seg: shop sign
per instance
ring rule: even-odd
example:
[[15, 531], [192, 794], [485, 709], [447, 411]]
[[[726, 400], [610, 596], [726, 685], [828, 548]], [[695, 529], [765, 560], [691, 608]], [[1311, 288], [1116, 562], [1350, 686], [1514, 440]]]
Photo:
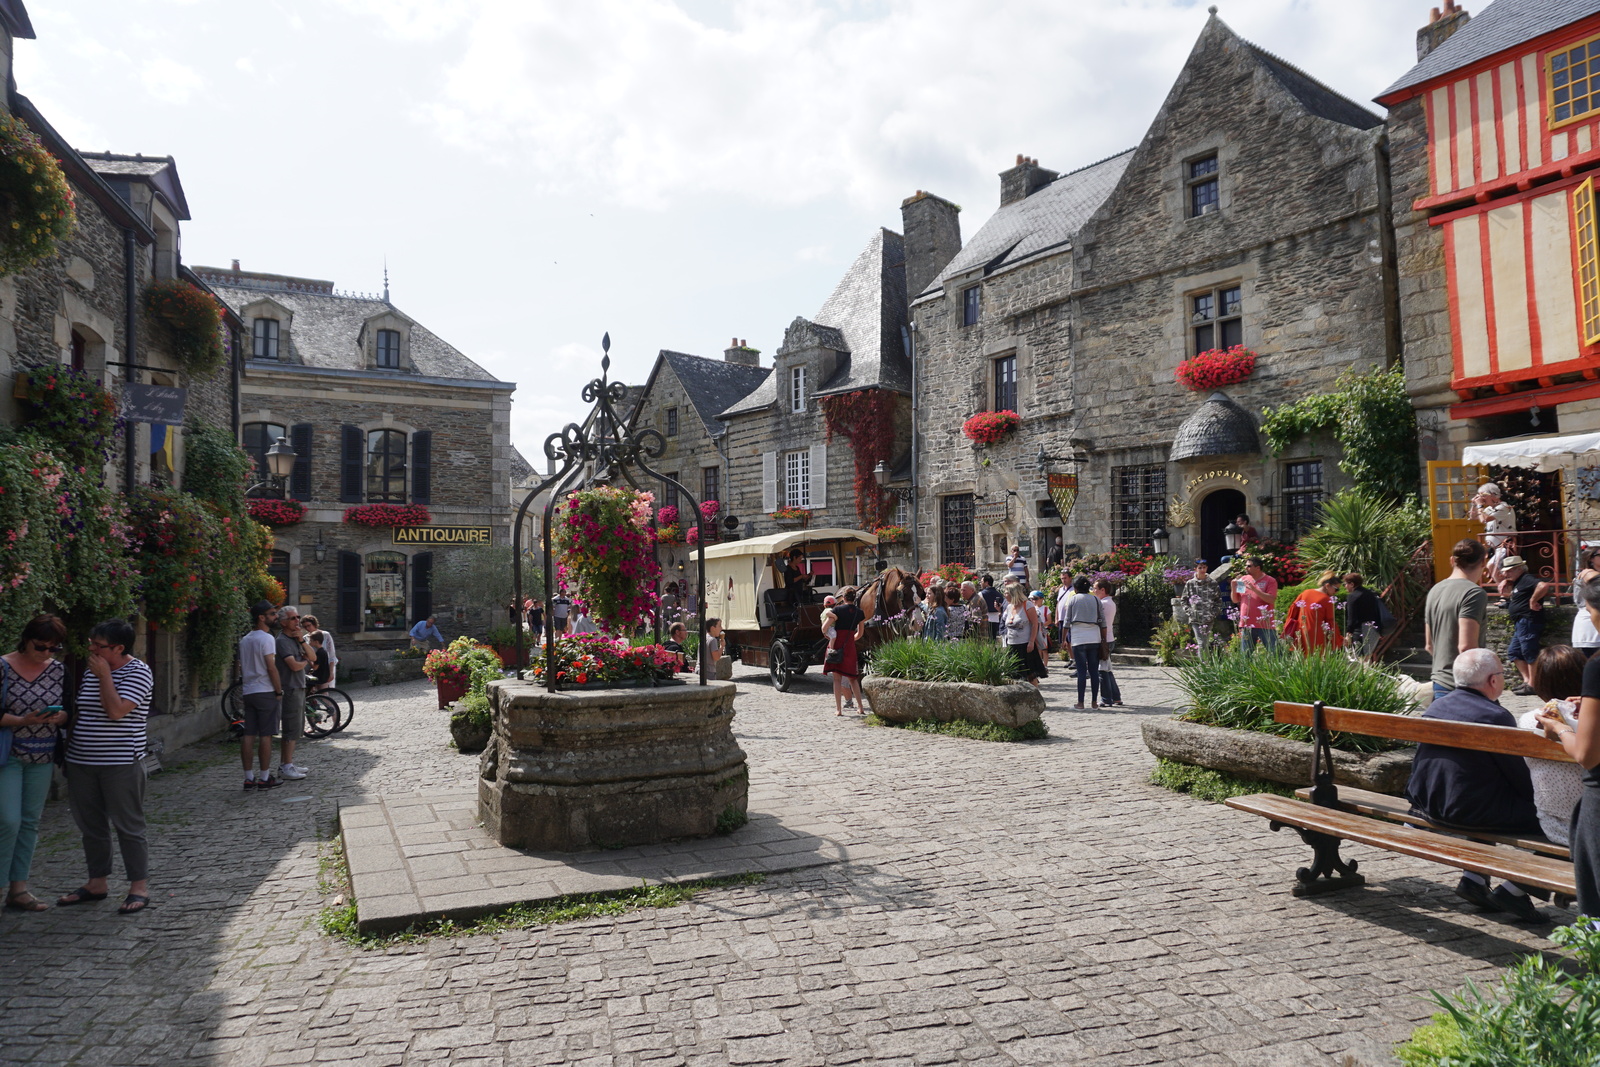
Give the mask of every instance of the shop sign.
[[488, 526], [423, 525], [392, 528], [392, 543], [396, 545], [487, 545], [492, 543], [492, 528]]
[[1060, 518], [1065, 521], [1071, 513], [1078, 491], [1078, 477], [1076, 473], [1049, 473], [1047, 477], [1047, 486], [1050, 497], [1055, 504]]
[[974, 509], [974, 518], [977, 522], [990, 526], [1004, 524], [1009, 519], [1009, 498], [999, 501], [978, 503]]
[[186, 389], [178, 387], [129, 383], [124, 386], [121, 413], [125, 419], [134, 422], [157, 423], [180, 425], [184, 422]]
[[1221, 470], [1215, 470], [1200, 474], [1189, 480], [1186, 485], [1187, 492], [1191, 494], [1204, 483], [1213, 480], [1231, 480], [1242, 486], [1250, 485], [1250, 479], [1237, 471]]

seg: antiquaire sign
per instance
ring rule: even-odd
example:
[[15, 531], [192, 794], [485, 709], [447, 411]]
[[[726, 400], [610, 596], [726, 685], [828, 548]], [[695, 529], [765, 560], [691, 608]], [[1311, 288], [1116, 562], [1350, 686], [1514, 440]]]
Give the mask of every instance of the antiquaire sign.
[[392, 544], [399, 545], [487, 545], [492, 544], [492, 527], [486, 526], [431, 525], [392, 527]]

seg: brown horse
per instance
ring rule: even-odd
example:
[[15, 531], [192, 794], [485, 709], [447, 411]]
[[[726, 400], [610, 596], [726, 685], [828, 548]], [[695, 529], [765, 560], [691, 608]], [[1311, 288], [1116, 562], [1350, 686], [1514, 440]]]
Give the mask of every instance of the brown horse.
[[888, 620], [909, 611], [924, 599], [924, 591], [915, 574], [893, 567], [882, 572], [873, 580], [860, 588], [856, 604], [868, 620]]

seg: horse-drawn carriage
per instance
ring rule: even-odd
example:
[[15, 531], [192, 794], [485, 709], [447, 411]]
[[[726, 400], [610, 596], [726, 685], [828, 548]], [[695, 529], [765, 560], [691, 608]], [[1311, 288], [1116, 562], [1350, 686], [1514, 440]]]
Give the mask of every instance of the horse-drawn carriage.
[[[858, 606], [869, 620], [866, 635], [858, 647], [864, 651], [896, 634], [895, 621], [922, 598], [916, 578], [895, 568], [877, 571], [876, 534], [842, 527], [789, 532], [705, 547], [706, 616], [722, 618], [727, 650], [745, 664], [768, 668], [775, 689], [786, 692], [795, 677], [824, 661], [827, 643], [820, 626], [823, 596], [851, 587], [858, 591]], [[783, 586], [783, 564], [795, 547], [804, 550], [803, 572], [811, 576], [811, 584], [795, 593]]]

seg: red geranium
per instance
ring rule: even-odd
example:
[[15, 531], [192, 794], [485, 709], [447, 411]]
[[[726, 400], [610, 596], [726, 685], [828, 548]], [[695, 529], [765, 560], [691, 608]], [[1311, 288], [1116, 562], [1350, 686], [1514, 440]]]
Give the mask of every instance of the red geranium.
[[969, 418], [963, 425], [963, 432], [969, 439], [982, 444], [992, 444], [998, 442], [1020, 425], [1020, 417], [1016, 412], [1008, 410], [981, 412]]
[[1211, 349], [1179, 363], [1175, 371], [1175, 378], [1190, 391], [1211, 390], [1243, 381], [1253, 373], [1257, 358], [1256, 354], [1242, 345], [1235, 345], [1225, 350]]
[[246, 501], [247, 512], [250, 518], [269, 526], [282, 526], [300, 523], [305, 516], [305, 507], [300, 501], [285, 499], [259, 499], [253, 498]]
[[420, 505], [404, 505], [385, 503], [376, 503], [346, 508], [343, 517], [344, 522], [373, 527], [411, 527], [425, 525], [431, 522], [431, 515], [427, 507]]

